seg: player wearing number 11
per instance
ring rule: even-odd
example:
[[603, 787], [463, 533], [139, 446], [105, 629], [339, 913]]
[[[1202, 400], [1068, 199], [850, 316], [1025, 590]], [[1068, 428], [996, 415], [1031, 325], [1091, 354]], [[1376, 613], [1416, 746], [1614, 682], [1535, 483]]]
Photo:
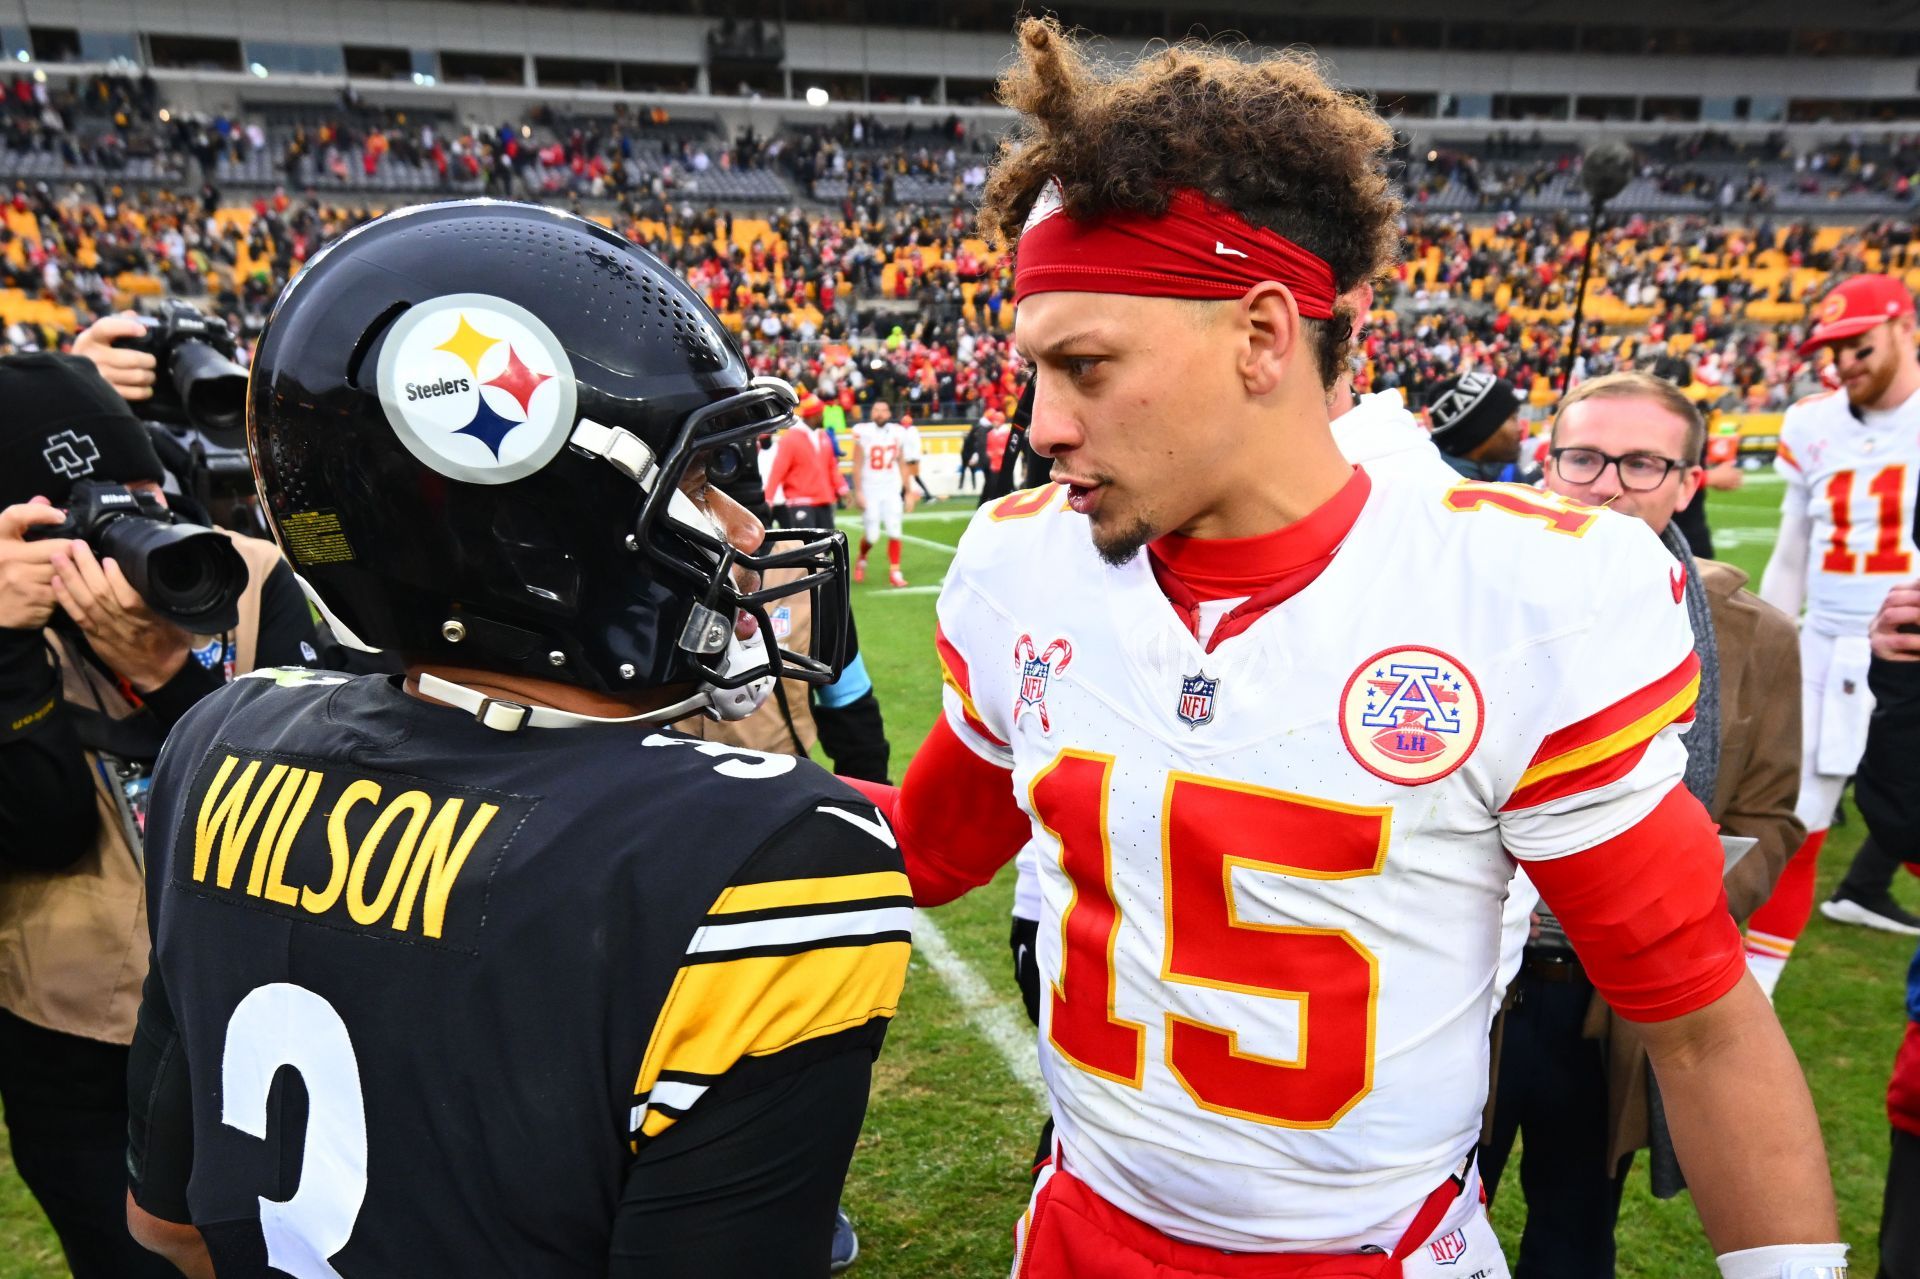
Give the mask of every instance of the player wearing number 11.
[[[1863, 755], [1874, 698], [1868, 687], [1869, 625], [1889, 590], [1915, 572], [1915, 491], [1920, 488], [1920, 358], [1916, 358], [1914, 298], [1893, 275], [1860, 275], [1842, 282], [1812, 307], [1815, 324], [1800, 350], [1830, 349], [1843, 388], [1796, 402], [1782, 422], [1775, 469], [1785, 482], [1780, 530], [1758, 594], [1791, 617], [1806, 611], [1800, 634], [1803, 753], [1797, 814], [1809, 833], [1768, 900], [1748, 921], [1749, 964], [1770, 993], [1812, 911], [1818, 857], [1843, 790]], [[1882, 850], [1870, 835], [1823, 914], [1834, 921], [1920, 935], [1920, 921], [1896, 903], [1890, 888], [1900, 866], [1898, 850]]]
[[984, 507], [964, 537], [938, 605], [947, 712], [890, 798], [917, 899], [935, 905], [984, 882], [1030, 841], [1040, 877], [1041, 1058], [1058, 1139], [1018, 1235], [1017, 1275], [1036, 1278], [1506, 1275], [1474, 1177], [1502, 899], [1522, 858], [1603, 992], [1644, 1030], [1695, 1201], [1728, 1277], [1815, 1279], [1845, 1272], [1819, 1130], [1792, 1052], [1746, 968], [1720, 884], [1723, 859], [1710, 820], [1679, 782], [1698, 669], [1671, 558], [1642, 523], [1513, 486], [1460, 482], [1437, 466], [1352, 466], [1334, 444], [1327, 403], [1368, 284], [1392, 266], [1398, 205], [1381, 173], [1392, 132], [1303, 61], [1174, 48], [1119, 71], [1096, 70], [1050, 22], [1027, 21], [1002, 95], [1028, 118], [990, 179], [981, 214], [988, 233], [1018, 240], [1016, 341], [1037, 372], [1031, 443], [1053, 461], [1054, 486]]

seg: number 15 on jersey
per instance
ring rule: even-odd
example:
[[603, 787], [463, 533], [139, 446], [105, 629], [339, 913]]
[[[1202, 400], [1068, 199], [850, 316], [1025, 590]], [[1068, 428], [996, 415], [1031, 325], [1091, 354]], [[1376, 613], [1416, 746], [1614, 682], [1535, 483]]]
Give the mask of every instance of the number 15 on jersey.
[[[1203, 1109], [1286, 1128], [1331, 1128], [1371, 1091], [1379, 980], [1377, 959], [1360, 941], [1344, 930], [1249, 922], [1236, 909], [1233, 879], [1236, 869], [1327, 881], [1378, 875], [1384, 869], [1391, 809], [1350, 805], [1175, 771], [1166, 777], [1159, 822], [1165, 937], [1159, 976], [1165, 983], [1201, 987], [1259, 1001], [1288, 999], [1298, 1007], [1297, 1050], [1290, 1061], [1242, 1051], [1237, 1030], [1165, 1011], [1165, 1066], [1195, 1104]], [[1061, 1056], [1080, 1069], [1137, 1089], [1145, 1084], [1147, 1025], [1117, 1016], [1115, 953], [1123, 918], [1115, 895], [1108, 811], [1115, 760], [1112, 756], [1066, 749], [1043, 768], [1030, 785], [1031, 809], [1060, 846], [1060, 862], [1074, 893], [1063, 915], [1061, 961], [1050, 995], [1049, 1041]]]

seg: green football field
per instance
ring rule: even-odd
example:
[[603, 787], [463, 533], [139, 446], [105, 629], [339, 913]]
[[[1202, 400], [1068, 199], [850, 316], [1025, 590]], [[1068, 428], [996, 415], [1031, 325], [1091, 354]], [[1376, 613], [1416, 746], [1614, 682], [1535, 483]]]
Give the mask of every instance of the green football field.
[[[855, 1276], [921, 1279], [1004, 1275], [1011, 1255], [1011, 1228], [1027, 1197], [1027, 1171], [1042, 1118], [1031, 1034], [1013, 985], [1006, 942], [1012, 885], [1011, 867], [990, 887], [923, 917], [902, 1006], [878, 1065], [872, 1104], [844, 1199], [863, 1241]], [[1871, 1275], [1888, 1139], [1884, 1094], [1890, 1062], [1903, 1027], [1903, 984], [1911, 940], [1831, 925], [1816, 915], [1779, 991], [1778, 1009], [1808, 1074], [1823, 1122], [1839, 1200], [1843, 1235], [1853, 1244], [1856, 1273]], [[939, 681], [932, 643], [935, 595], [972, 505], [938, 504], [907, 518], [906, 590], [890, 590], [879, 572], [854, 590], [863, 650], [885, 710], [897, 778], [939, 711]], [[1658, 1203], [1646, 1192], [1640, 1165], [1622, 1212], [1620, 1274], [1645, 1279], [1715, 1274], [1712, 1256], [1686, 1198]], [[1711, 513], [1721, 556], [1757, 576], [1772, 543], [1779, 489], [1763, 475], [1738, 492], [1713, 495]], [[9, 1166], [0, 1171], [0, 1279], [64, 1275], [56, 1242]], [[1832, 835], [1821, 875], [1823, 896], [1848, 861], [1862, 834], [1855, 818]], [[1525, 1217], [1515, 1178], [1495, 1204], [1494, 1221], [1512, 1253]], [[1919, 895], [1910, 881], [1896, 887], [1910, 904]]]

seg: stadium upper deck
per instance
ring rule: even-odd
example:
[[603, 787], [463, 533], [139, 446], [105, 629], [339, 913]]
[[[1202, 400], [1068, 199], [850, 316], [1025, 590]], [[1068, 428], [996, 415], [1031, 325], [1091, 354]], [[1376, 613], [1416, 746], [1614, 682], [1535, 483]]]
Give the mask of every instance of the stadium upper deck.
[[[346, 81], [493, 96], [676, 94], [799, 106], [813, 95], [909, 110], [985, 106], [1008, 49], [1008, 10], [985, 0], [494, 0], [463, 4], [447, 0], [330, 0], [270, 5], [240, 0], [19, 0], [17, 21], [0, 23], [5, 55], [55, 67], [128, 60], [205, 93], [204, 107], [235, 106], [238, 88], [254, 78], [335, 90]], [[1214, 0], [1202, 5], [1105, 0], [1051, 5], [1126, 56], [1151, 39], [1241, 35], [1259, 45], [1308, 44], [1328, 56], [1339, 79], [1403, 115], [1416, 144], [1427, 142], [1425, 124], [1543, 120], [1577, 134], [1624, 123], [1740, 127], [1920, 119], [1914, 60], [1920, 53], [1920, 11], [1888, 5], [1854, 16], [1781, 0], [1726, 6], [1674, 6], [1651, 0], [1620, 0], [1600, 11], [1563, 0], [1540, 0], [1520, 14], [1500, 0], [1459, 0], [1440, 11], [1414, 0], [1350, 0], [1333, 12], [1304, 0]]]

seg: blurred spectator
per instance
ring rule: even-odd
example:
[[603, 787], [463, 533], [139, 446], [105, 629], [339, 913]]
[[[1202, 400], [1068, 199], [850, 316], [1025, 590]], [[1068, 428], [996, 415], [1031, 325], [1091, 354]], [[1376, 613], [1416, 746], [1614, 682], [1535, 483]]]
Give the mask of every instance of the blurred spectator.
[[1525, 399], [1514, 386], [1487, 373], [1467, 373], [1437, 386], [1428, 408], [1433, 440], [1451, 467], [1470, 480], [1509, 481], [1518, 477], [1518, 461], [1525, 432], [1518, 413]]

